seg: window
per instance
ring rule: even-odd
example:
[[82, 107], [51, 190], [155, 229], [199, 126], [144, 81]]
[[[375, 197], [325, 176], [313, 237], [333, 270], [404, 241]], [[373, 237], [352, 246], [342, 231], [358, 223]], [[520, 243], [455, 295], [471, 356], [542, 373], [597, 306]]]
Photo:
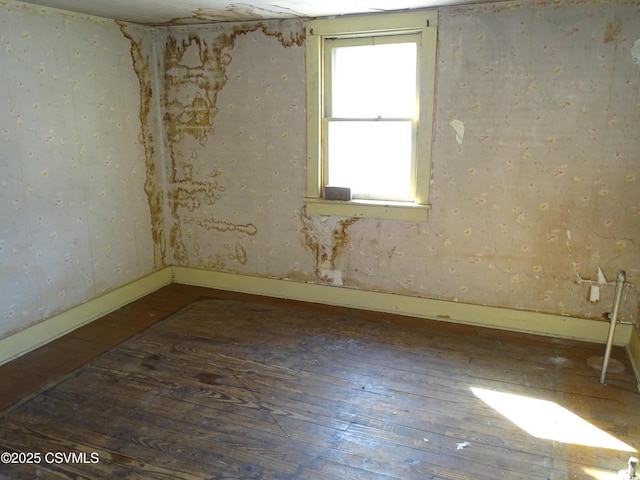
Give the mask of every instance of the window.
[[[307, 165], [307, 212], [313, 214], [400, 219], [423, 222], [427, 217], [431, 159], [432, 125], [435, 67], [437, 11], [418, 12], [316, 20], [307, 23], [307, 120], [308, 124]], [[351, 200], [336, 201], [324, 198], [325, 186], [350, 187]]]

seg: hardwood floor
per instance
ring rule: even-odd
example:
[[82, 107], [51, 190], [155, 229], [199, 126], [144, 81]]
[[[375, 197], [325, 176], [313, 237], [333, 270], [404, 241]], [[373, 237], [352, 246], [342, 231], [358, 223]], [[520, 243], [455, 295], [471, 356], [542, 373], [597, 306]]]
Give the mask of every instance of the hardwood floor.
[[[614, 348], [606, 385], [600, 385], [597, 364], [604, 346], [354, 310], [257, 297], [173, 284], [0, 368], [0, 450], [20, 460], [18, 453], [40, 454], [39, 463], [0, 465], [0, 479], [63, 478], [113, 478], [408, 479], [613, 479], [640, 447], [640, 395], [624, 349]], [[535, 436], [512, 422], [520, 404]], [[578, 417], [588, 422], [595, 433], [578, 433]], [[565, 437], [574, 432], [582, 443], [594, 442], [593, 446], [580, 445]], [[557, 430], [546, 438], [548, 422]]]

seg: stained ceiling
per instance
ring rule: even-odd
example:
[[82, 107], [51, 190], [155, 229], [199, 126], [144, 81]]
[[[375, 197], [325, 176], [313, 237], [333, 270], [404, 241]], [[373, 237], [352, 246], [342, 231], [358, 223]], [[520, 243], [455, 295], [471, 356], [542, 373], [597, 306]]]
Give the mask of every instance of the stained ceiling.
[[226, 0], [29, 0], [26, 2], [35, 4], [134, 23], [154, 25], [174, 25], [203, 23], [251, 21], [269, 19], [300, 18], [405, 10], [457, 4], [479, 3], [479, 0], [253, 0], [249, 3], [231, 3]]

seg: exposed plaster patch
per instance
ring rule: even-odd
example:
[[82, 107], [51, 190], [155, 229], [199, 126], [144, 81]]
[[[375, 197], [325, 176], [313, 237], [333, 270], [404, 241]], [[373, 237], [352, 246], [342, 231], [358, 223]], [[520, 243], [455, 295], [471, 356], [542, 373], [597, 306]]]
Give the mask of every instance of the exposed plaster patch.
[[349, 241], [349, 227], [358, 221], [358, 217], [339, 220], [334, 217], [316, 216], [309, 216], [303, 208], [300, 216], [303, 226], [302, 230], [304, 235], [304, 246], [312, 252], [314, 260], [314, 271], [316, 276], [323, 284], [338, 285], [343, 286], [342, 272], [336, 268], [336, 258], [347, 248]]
[[319, 276], [325, 284], [329, 284], [335, 286], [343, 286], [342, 273], [340, 270], [335, 270], [320, 268], [318, 270]]
[[453, 128], [456, 135], [456, 140], [459, 144], [463, 144], [464, 134], [464, 125], [462, 121], [455, 119], [450, 122], [450, 126]]

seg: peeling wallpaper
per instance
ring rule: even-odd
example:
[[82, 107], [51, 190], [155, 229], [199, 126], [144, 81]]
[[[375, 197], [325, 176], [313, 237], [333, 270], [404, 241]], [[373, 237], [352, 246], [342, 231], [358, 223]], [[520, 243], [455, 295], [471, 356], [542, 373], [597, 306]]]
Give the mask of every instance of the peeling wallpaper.
[[144, 188], [147, 176], [144, 149], [140, 141], [139, 92], [138, 78], [132, 68], [131, 45], [114, 22], [11, 2], [0, 2], [0, 337], [27, 326], [146, 275], [154, 270], [149, 204]]
[[[172, 29], [166, 40], [164, 80], [164, 98], [168, 151], [168, 189], [172, 252], [174, 264], [206, 269], [230, 271], [280, 278], [286, 276], [292, 261], [303, 264], [306, 256], [296, 239], [300, 237], [300, 202], [304, 195], [305, 176], [305, 119], [303, 23], [289, 23], [287, 28], [276, 21], [273, 25], [255, 23], [232, 28], [206, 27], [199, 29]], [[288, 243], [299, 248], [285, 248]], [[241, 62], [232, 60], [239, 55]], [[303, 278], [311, 278], [306, 271]]]
[[[3, 7], [0, 34], [4, 110], [11, 113], [0, 119], [1, 202], [0, 259], [2, 284], [11, 286], [0, 310], [4, 331], [165, 266], [180, 265], [193, 268], [597, 319], [611, 308], [616, 273], [626, 269], [627, 279], [621, 313], [624, 320], [637, 321], [639, 308], [640, 242], [640, 42], [640, 7], [637, 2], [549, 2], [538, 1], [441, 8], [440, 13], [430, 217], [425, 223], [313, 216], [305, 212], [306, 144], [304, 20], [145, 28], [82, 17], [42, 15], [16, 7]], [[602, 287], [600, 303], [586, 301], [599, 266], [611, 284]], [[46, 69], [57, 66], [59, 80], [36, 73], [44, 59]], [[41, 43], [24, 51], [25, 31]], [[45, 141], [51, 128], [57, 151]], [[59, 27], [64, 38], [43, 34]], [[96, 56], [94, 41], [109, 51]], [[30, 92], [18, 83], [26, 77]], [[50, 102], [54, 108], [32, 108]], [[9, 53], [23, 47], [23, 56]]]
[[603, 286], [600, 304], [586, 302], [599, 266], [612, 284], [619, 270], [626, 269], [629, 284], [625, 289], [622, 315], [628, 322], [637, 318], [640, 226], [640, 129], [639, 66], [631, 51], [640, 34], [640, 12], [637, 3], [571, 3], [564, 4], [514, 3], [440, 9], [440, 15], [431, 211], [428, 223], [311, 217], [305, 214], [305, 131], [303, 23], [285, 22], [165, 30], [164, 98], [170, 153], [171, 242], [176, 265], [416, 296], [598, 319], [611, 307], [614, 285]]

